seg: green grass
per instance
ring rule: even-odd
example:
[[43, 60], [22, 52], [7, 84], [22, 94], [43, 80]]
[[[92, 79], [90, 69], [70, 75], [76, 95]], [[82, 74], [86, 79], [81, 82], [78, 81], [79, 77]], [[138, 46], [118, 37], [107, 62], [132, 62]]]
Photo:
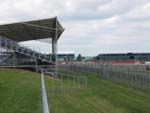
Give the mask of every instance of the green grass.
[[[65, 92], [65, 94], [58, 92], [57, 94], [57, 92], [53, 94], [52, 93], [48, 93], [49, 101], [51, 104], [51, 109], [52, 113], [150, 113], [150, 94], [146, 94], [146, 93], [123, 86], [118, 85], [108, 81], [100, 80], [98, 75], [94, 74], [90, 74], [85, 72], [72, 71], [62, 70], [63, 73], [68, 73], [76, 75], [83, 75], [88, 77], [88, 88], [72, 91], [74, 92]], [[48, 80], [47, 83], [47, 87], [51, 85], [50, 84]]]
[[[76, 75], [83, 75], [88, 77], [88, 88], [74, 89], [73, 88], [70, 92], [68, 89], [64, 92], [58, 91], [54, 93], [53, 94], [51, 90], [52, 86], [52, 80], [51, 78], [47, 76], [45, 77], [46, 81], [46, 85], [49, 103], [51, 113], [150, 113], [150, 94], [137, 90], [116, 84], [108, 81], [100, 80], [98, 75], [94, 74], [90, 74], [85, 72], [72, 71], [62, 70], [63, 73], [68, 73]], [[41, 88], [41, 82], [39, 74], [37, 74], [33, 72], [23, 70], [13, 69], [4, 69], [0, 68], [0, 113], [42, 113]]]
[[0, 113], [42, 113], [41, 98], [41, 89], [40, 78], [39, 74], [34, 73], [29, 71], [20, 70], [16, 69], [4, 69], [0, 68]]

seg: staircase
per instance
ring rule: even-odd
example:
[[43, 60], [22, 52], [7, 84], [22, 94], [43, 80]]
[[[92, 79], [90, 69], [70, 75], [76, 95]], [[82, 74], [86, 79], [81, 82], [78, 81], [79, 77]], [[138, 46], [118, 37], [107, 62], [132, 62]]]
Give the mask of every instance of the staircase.
[[36, 51], [32, 50], [29, 48], [21, 45], [17, 42], [6, 38], [7, 37], [0, 36], [0, 47], [2, 47], [6, 49], [13, 50], [13, 51], [24, 55], [29, 56], [33, 58], [38, 59], [44, 62], [48, 62], [54, 64], [54, 62], [52, 62], [52, 54], [51, 56], [45, 55], [47, 54], [40, 53]]
[[13, 55], [11, 52], [7, 52], [9, 53], [4, 53], [6, 54], [1, 55], [0, 60], [0, 64], [2, 65], [9, 64], [9, 59], [14, 56]]

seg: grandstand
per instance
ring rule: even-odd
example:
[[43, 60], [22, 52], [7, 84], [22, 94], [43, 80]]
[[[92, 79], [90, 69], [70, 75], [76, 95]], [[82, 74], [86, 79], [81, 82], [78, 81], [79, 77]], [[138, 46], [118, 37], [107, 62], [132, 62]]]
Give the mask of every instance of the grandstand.
[[[57, 42], [62, 33], [63, 33], [64, 29], [59, 22], [57, 18], [57, 17], [53, 18], [39, 20], [35, 20], [31, 21], [14, 23], [8, 24], [0, 25], [0, 67], [29, 67], [35, 69], [37, 71], [42, 68], [56, 75], [57, 75]], [[32, 40], [39, 40], [46, 39], [50, 39], [51, 41], [52, 54], [48, 54], [41, 52], [37, 51], [27, 46], [21, 45], [20, 42], [22, 42]], [[38, 50], [40, 47], [36, 49]]]
[[144, 63], [148, 61], [150, 61], [150, 53], [115, 53], [111, 54], [100, 54], [94, 58], [96, 59], [94, 60], [101, 61], [105, 61], [115, 63], [136, 63], [137, 62]]

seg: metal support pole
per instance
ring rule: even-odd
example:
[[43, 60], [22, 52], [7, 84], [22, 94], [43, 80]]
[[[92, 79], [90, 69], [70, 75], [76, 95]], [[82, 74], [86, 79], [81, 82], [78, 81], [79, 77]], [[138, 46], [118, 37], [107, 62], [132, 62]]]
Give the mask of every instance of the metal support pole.
[[57, 55], [57, 40], [58, 36], [57, 32], [58, 34], [57, 27], [57, 19], [56, 17], [56, 22], [55, 29], [56, 27], [55, 37], [52, 38], [52, 49], [53, 55], [55, 62], [54, 60], [55, 64], [54, 69], [55, 70], [54, 74], [56, 79], [58, 76], [58, 68]]
[[13, 62], [13, 67], [17, 66], [16, 65], [16, 60], [15, 55], [16, 57], [15, 52], [14, 50], [13, 52], [13, 60], [12, 64]]
[[52, 40], [52, 47], [54, 60], [55, 63], [54, 68], [54, 74], [57, 79], [58, 74], [58, 70], [57, 57], [57, 40], [56, 42], [53, 38]]
[[35, 59], [35, 64], [36, 72], [38, 72], [38, 68], [37, 59]]

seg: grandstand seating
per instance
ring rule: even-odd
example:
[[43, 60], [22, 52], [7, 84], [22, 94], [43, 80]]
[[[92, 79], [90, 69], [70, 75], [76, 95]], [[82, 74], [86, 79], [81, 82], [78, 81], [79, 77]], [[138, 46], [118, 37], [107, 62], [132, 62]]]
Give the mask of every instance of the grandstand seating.
[[40, 53], [30, 49], [27, 47], [19, 45], [18, 42], [16, 42], [14, 41], [1, 36], [0, 38], [1, 42], [0, 40], [0, 46], [7, 49], [12, 50], [18, 53], [23, 54], [27, 56], [31, 56], [30, 57], [42, 60], [42, 61], [51, 62], [52, 58], [52, 56], [49, 56], [45, 54]]

